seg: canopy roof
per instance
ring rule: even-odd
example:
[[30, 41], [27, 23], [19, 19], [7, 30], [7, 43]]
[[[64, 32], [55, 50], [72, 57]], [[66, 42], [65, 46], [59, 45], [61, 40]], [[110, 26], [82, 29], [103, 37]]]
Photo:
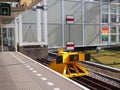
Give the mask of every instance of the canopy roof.
[[18, 6], [16, 7], [12, 7], [12, 11], [14, 12], [17, 11], [15, 12], [19, 11], [23, 11], [23, 10], [32, 8], [33, 6], [42, 1], [43, 0], [0, 0], [0, 2], [18, 2]]
[[11, 8], [11, 16], [0, 16], [0, 19], [13, 19], [18, 16], [21, 12], [27, 10], [25, 9], [30, 9], [31, 8], [38, 3], [44, 0], [0, 0], [0, 3], [16, 3], [16, 6], [12, 7]]

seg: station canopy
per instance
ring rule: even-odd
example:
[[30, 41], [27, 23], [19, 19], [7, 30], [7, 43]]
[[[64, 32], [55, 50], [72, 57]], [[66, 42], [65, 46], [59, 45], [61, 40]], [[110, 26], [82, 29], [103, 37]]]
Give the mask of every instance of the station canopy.
[[[15, 12], [24, 11], [24, 10], [32, 8], [33, 6], [42, 1], [44, 0], [0, 0], [0, 4], [2, 2], [12, 3], [13, 2], [18, 3], [16, 7], [12, 7], [11, 10], [13, 12]], [[98, 1], [103, 2], [120, 2], [120, 0], [83, 0], [85, 1], [97, 1], [100, 2]], [[81, 1], [82, 1], [82, 0], [81, 0]]]
[[9, 3], [13, 3], [11, 2], [19, 3], [15, 6], [17, 7], [13, 7], [11, 8], [12, 12], [16, 12], [21, 11], [32, 8], [33, 6], [42, 1], [43, 0], [0, 0], [0, 4], [2, 2]]
[[23, 11], [30, 9], [35, 5], [38, 3], [39, 3], [44, 0], [0, 0], [0, 3], [4, 3], [11, 4], [11, 5], [10, 9], [11, 7], [10, 12], [11, 12], [10, 16], [8, 16], [0, 15], [0, 20], [2, 17], [2, 19], [6, 18], [4, 19], [12, 19], [16, 17]]

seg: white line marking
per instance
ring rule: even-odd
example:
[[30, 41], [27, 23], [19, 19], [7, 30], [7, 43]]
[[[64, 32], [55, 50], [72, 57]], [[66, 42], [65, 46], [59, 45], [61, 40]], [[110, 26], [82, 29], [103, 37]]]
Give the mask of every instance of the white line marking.
[[59, 88], [55, 88], [52, 90], [62, 90]]
[[19, 52], [16, 53], [21, 54], [19, 55], [23, 56], [28, 59], [35, 63], [36, 63], [45, 68], [56, 74], [61, 77], [71, 82], [76, 85], [85, 90], [91, 90], [86, 87], [80, 84], [79, 84], [76, 82], [68, 78], [67, 78], [64, 76], [53, 70], [39, 63], [27, 56]]
[[26, 66], [28, 66], [28, 64], [23, 64]]
[[43, 76], [40, 74], [35, 74], [38, 76]]
[[43, 77], [41, 78], [44, 82], [45, 81], [48, 79]]
[[28, 64], [26, 67], [30, 68], [30, 66]]
[[48, 82], [46, 83], [50, 86], [51, 86], [55, 85], [51, 82]]
[[33, 71], [33, 73], [37, 73], [37, 71]]
[[9, 53], [19, 61], [22, 63], [26, 63], [25, 62], [21, 60], [21, 59], [14, 55], [15, 54]]
[[33, 68], [29, 68], [29, 70], [33, 70]]

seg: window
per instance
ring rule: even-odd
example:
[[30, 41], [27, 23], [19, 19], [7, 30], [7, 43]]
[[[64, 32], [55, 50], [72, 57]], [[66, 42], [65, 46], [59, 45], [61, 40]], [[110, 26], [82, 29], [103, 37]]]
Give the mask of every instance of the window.
[[111, 26], [110, 29], [111, 38], [111, 42], [114, 42], [112, 43], [117, 42], [117, 26]]
[[109, 12], [109, 8], [107, 7], [109, 7], [107, 3], [103, 3], [102, 8], [102, 12], [104, 13], [108, 13]]
[[111, 23], [115, 23], [116, 21], [116, 15], [115, 14], [111, 14]]
[[118, 36], [118, 42], [120, 42], [120, 27], [119, 25]]
[[118, 15], [118, 22], [120, 22], [120, 15]]
[[109, 0], [101, 0], [104, 2], [109, 2]]
[[118, 31], [120, 35], [120, 25], [119, 27], [119, 31]]
[[102, 17], [102, 23], [108, 23], [108, 14], [103, 14]]
[[116, 33], [116, 25], [115, 27], [111, 27], [110, 33]]
[[120, 41], [120, 34], [119, 36], [119, 43]]
[[120, 14], [120, 5], [118, 5], [118, 8]]
[[112, 42], [116, 42], [116, 35], [111, 35], [111, 40]]
[[111, 9], [111, 13], [117, 13], [117, 5], [115, 4], [111, 4], [110, 11]]

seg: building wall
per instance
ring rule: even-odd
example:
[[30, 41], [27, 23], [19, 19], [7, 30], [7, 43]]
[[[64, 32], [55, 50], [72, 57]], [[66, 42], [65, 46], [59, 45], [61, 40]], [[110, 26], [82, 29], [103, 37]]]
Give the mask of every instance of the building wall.
[[36, 11], [31, 10], [27, 10], [29, 11], [23, 12], [22, 17], [22, 26], [23, 38], [23, 42], [37, 42], [37, 23], [36, 19], [37, 21], [36, 15]]
[[[51, 47], [58, 47], [65, 46], [66, 41], [74, 41], [76, 46], [84, 46], [89, 45], [87, 46], [99, 45], [106, 44], [104, 45], [113, 44], [120, 44], [120, 23], [119, 25], [120, 19], [120, 12], [119, 10], [120, 4], [115, 2], [99, 2], [99, 0], [90, 1], [88, 0], [48, 0], [48, 46]], [[36, 29], [35, 23], [36, 24], [35, 12], [32, 11], [23, 15], [23, 30], [24, 30], [23, 34], [25, 37], [25, 33], [29, 24], [26, 24], [26, 22], [28, 23], [32, 23], [32, 28]], [[69, 25], [70, 24], [66, 24], [66, 15], [73, 15], [74, 17], [74, 23]], [[102, 39], [102, 30], [103, 28], [107, 28], [108, 30], [108, 34], [107, 32], [108, 38], [109, 39]], [[43, 29], [43, 19], [41, 23], [42, 27], [42, 31]], [[28, 16], [32, 15], [32, 18]], [[34, 34], [36, 34], [36, 31], [34, 31]], [[26, 16], [29, 18], [24, 18]], [[42, 33], [43, 35], [43, 32]]]
[[[49, 26], [48, 27], [48, 31], [53, 33], [51, 34], [48, 33], [49, 36], [52, 35], [49, 39], [49, 47], [60, 46], [64, 45], [65, 46], [66, 41], [74, 41], [77, 47], [78, 46], [99, 44], [101, 43], [100, 40], [101, 39], [100, 36], [100, 3], [87, 2], [83, 3], [81, 1], [67, 0], [63, 0], [63, 8], [62, 5], [62, 0], [49, 0], [48, 3], [48, 25], [50, 25], [51, 27], [51, 23], [55, 28], [49, 28]], [[69, 25], [67, 24], [66, 23], [66, 15], [73, 15], [74, 17], [74, 24]], [[60, 33], [62, 35], [59, 37], [55, 37], [55, 39], [53, 39], [55, 35], [56, 36], [59, 36]], [[55, 33], [58, 31], [59, 31], [59, 33]], [[51, 40], [54, 40], [54, 41], [51, 42]], [[83, 20], [83, 16], [84, 14], [84, 18]], [[53, 37], [52, 39], [50, 38]], [[63, 42], [64, 39], [64, 44]], [[84, 32], [84, 36], [83, 34]], [[55, 32], [52, 32], [53, 31]], [[57, 41], [58, 40], [60, 41]]]
[[51, 47], [54, 46], [62, 46], [62, 22], [61, 24], [62, 19], [61, 18], [62, 16], [61, 12], [62, 14], [61, 8], [62, 10], [61, 5], [61, 0], [48, 0], [48, 44], [50, 45], [47, 45]]

